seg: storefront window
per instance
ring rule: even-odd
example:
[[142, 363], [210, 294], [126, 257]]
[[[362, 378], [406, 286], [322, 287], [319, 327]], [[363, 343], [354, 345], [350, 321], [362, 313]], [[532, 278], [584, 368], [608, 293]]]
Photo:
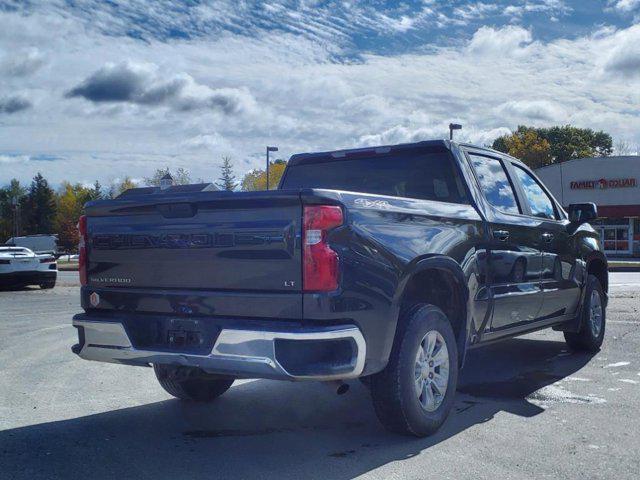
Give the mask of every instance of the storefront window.
[[615, 218], [606, 218], [604, 219], [599, 219], [594, 223], [594, 227], [600, 232], [601, 238], [605, 252], [609, 254], [619, 254], [624, 255], [632, 253], [632, 244], [634, 228], [629, 218], [613, 219]]

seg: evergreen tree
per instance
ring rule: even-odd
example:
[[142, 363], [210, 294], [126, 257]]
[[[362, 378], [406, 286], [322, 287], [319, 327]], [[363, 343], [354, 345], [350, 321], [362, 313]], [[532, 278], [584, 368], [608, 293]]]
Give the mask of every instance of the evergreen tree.
[[167, 174], [172, 176], [174, 185], [186, 185], [191, 183], [191, 177], [189, 172], [185, 169], [181, 167], [177, 168], [173, 173], [170, 171], [169, 167], [157, 169], [154, 173], [152, 177], [148, 177], [144, 179], [145, 184], [149, 186], [160, 186], [160, 182], [162, 178]]
[[[0, 243], [4, 243], [9, 238], [15, 235], [16, 231], [16, 227], [15, 222], [18, 221], [18, 230], [20, 230], [19, 225], [23, 224], [22, 219], [24, 215], [24, 209], [20, 209], [24, 201], [26, 193], [26, 189], [22, 187], [17, 179], [12, 179], [9, 185], [0, 189]], [[15, 198], [17, 201], [19, 218], [16, 217], [16, 205], [14, 205]]]
[[236, 189], [238, 185], [235, 175], [233, 174], [233, 170], [230, 156], [225, 156], [222, 158], [223, 162], [221, 168], [221, 175], [216, 185], [223, 190], [232, 191]]
[[92, 188], [87, 190], [86, 196], [82, 199], [86, 204], [86, 202], [95, 200], [99, 200], [103, 198], [102, 187], [98, 180], [96, 180]]
[[[9, 238], [14, 236], [16, 232], [16, 227], [15, 222], [18, 221], [18, 226], [22, 224], [21, 220], [24, 214], [19, 208], [24, 199], [27, 190], [21, 185], [19, 181], [14, 178], [6, 187], [0, 188], [0, 243], [4, 243]], [[18, 203], [18, 212], [21, 218], [16, 218], [15, 211], [14, 198]]]
[[26, 234], [53, 233], [54, 221], [56, 210], [55, 194], [44, 177], [39, 172], [33, 179], [27, 195], [25, 204], [26, 224]]

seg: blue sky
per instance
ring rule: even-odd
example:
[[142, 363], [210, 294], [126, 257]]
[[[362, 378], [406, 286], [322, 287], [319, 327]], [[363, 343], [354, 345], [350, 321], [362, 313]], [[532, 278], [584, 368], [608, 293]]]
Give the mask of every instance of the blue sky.
[[0, 1], [0, 185], [15, 176], [25, 182], [39, 170], [56, 184], [65, 179], [88, 183], [96, 179], [107, 184], [127, 175], [141, 179], [160, 166], [184, 167], [205, 180], [217, 178], [221, 155], [231, 155], [238, 175], [261, 165], [264, 144], [278, 144], [284, 157], [296, 152], [444, 137], [449, 121], [463, 122], [462, 138], [484, 144], [522, 124], [538, 125], [571, 124], [605, 130], [634, 147], [640, 144], [640, 0], [514, 0], [477, 2], [424, 0], [415, 2], [303, 1], [196, 1], [76, 0], [40, 2]]

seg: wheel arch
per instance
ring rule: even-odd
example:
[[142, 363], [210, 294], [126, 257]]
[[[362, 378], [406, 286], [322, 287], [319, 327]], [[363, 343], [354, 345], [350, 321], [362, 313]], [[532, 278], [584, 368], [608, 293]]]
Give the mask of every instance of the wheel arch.
[[604, 296], [605, 308], [608, 303], [608, 289], [609, 285], [608, 272], [608, 263], [606, 258], [602, 252], [598, 251], [592, 251], [585, 259], [584, 281], [581, 289], [580, 302], [574, 319], [569, 322], [559, 326], [554, 327], [554, 329], [566, 332], [578, 332], [582, 326], [583, 318], [583, 307], [586, 300], [587, 281], [588, 275], [593, 275], [599, 280], [604, 292]]
[[606, 258], [603, 253], [595, 251], [587, 258], [586, 269], [587, 275], [594, 275], [600, 282], [605, 293], [608, 293], [609, 286], [608, 271], [608, 263]]
[[399, 284], [394, 298], [397, 314], [397, 322], [394, 340], [402, 326], [402, 319], [404, 314], [414, 305], [418, 303], [426, 303], [434, 305], [444, 311], [452, 325], [456, 339], [458, 350], [458, 362], [461, 369], [465, 357], [468, 338], [468, 304], [469, 292], [462, 267], [452, 258], [447, 256], [437, 255], [419, 259], [408, 266]]

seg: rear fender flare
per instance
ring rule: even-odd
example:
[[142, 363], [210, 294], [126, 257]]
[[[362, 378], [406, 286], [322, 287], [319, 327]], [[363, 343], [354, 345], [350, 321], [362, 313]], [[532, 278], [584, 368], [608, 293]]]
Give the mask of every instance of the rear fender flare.
[[409, 283], [415, 275], [428, 270], [438, 270], [450, 275], [453, 279], [463, 300], [461, 308], [461, 320], [462, 324], [457, 338], [457, 342], [460, 368], [462, 368], [470, 336], [470, 325], [468, 315], [468, 307], [469, 291], [464, 273], [460, 265], [453, 258], [442, 255], [433, 255], [435, 256], [423, 257], [407, 265], [398, 284], [393, 300], [393, 312], [396, 319], [396, 325], [394, 337], [398, 330], [398, 324], [400, 313], [402, 298]]

